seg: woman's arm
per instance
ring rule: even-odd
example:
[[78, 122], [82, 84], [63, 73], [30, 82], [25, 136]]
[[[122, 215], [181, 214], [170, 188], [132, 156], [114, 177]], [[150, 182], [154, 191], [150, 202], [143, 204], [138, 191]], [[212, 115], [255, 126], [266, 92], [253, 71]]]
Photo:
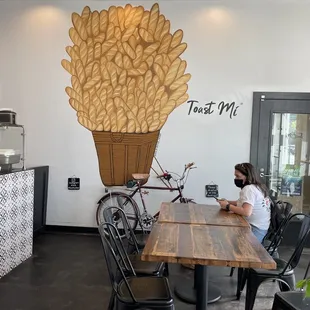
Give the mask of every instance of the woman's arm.
[[229, 203], [230, 205], [230, 208], [229, 206], [230, 211], [231, 211], [239, 215], [245, 216], [247, 217], [251, 215], [252, 213], [252, 205], [248, 203], [245, 203], [241, 206], [243, 207], [238, 207], [232, 204], [231, 205], [229, 201], [226, 200], [222, 200], [224, 201], [219, 201], [219, 203], [222, 209], [226, 210], [226, 207]]
[[231, 211], [235, 213], [243, 216], [248, 217], [252, 214], [252, 205], [248, 204], [249, 203], [245, 203], [241, 206], [243, 207], [238, 207], [230, 204], [230, 208], [229, 206], [230, 211]]
[[237, 201], [234, 201], [228, 200], [228, 203], [232, 205], [237, 206]]

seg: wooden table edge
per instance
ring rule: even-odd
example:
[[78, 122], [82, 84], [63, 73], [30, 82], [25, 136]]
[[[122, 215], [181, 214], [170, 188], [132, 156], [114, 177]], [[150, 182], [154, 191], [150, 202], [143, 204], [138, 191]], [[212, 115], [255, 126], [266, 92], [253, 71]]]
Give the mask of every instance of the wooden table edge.
[[180, 224], [195, 225], [199, 225], [216, 226], [233, 227], [250, 228], [251, 228], [249, 223], [245, 220], [246, 222], [246, 224], [242, 225], [241, 223], [240, 225], [234, 224], [230, 224], [230, 225], [218, 223], [194, 223], [182, 221], [175, 222], [171, 220], [158, 220], [157, 223], [160, 224]]
[[248, 268], [261, 269], [274, 270], [277, 266], [276, 262], [272, 259], [273, 262], [268, 263], [256, 262], [242, 262], [222, 260], [211, 260], [213, 259], [208, 260], [196, 258], [181, 258], [169, 256], [160, 256], [148, 255], [141, 253], [141, 261], [158, 262], [176, 263], [183, 264], [191, 264], [211, 266], [220, 267], [225, 267]]

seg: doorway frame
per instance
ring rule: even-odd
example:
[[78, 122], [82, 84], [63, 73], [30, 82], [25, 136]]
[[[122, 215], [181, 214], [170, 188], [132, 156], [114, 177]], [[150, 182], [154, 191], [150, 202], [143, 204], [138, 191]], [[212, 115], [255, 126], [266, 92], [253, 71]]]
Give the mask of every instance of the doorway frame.
[[[258, 159], [259, 133], [260, 135], [259, 129], [259, 125], [261, 121], [267, 124], [266, 126], [270, 127], [270, 120], [262, 118], [261, 111], [261, 102], [268, 102], [268, 100], [273, 101], [277, 100], [286, 101], [284, 100], [305, 101], [310, 100], [310, 93], [298, 92], [265, 92], [259, 91], [261, 92], [253, 92], [252, 118], [251, 131], [250, 154], [250, 162], [258, 169]], [[291, 109], [287, 109], [283, 108], [283, 113], [292, 113]], [[269, 136], [268, 148], [270, 144], [270, 138]], [[268, 157], [271, 154], [267, 154]]]
[[[272, 112], [279, 112], [279, 111], [270, 109], [268, 117], [263, 118], [262, 111], [262, 102], [266, 103], [269, 101], [273, 103], [276, 101], [287, 101], [289, 104], [285, 105], [285, 102], [283, 103], [283, 107], [281, 107], [281, 113], [294, 113], [289, 107], [290, 101], [309, 101], [310, 105], [310, 93], [298, 92], [264, 92], [261, 91], [257, 92], [253, 92], [252, 119], [251, 130], [250, 157], [250, 161], [258, 170], [259, 166], [259, 155], [258, 151], [260, 142], [260, 121], [264, 122], [265, 126], [269, 128], [269, 133], [272, 125], [271, 116]], [[283, 245], [290, 246], [294, 246], [296, 241], [294, 237], [300, 229], [300, 221], [296, 220], [290, 224], [284, 236], [283, 241]], [[268, 134], [268, 142], [265, 148], [267, 148], [268, 151], [266, 155], [269, 159], [270, 153], [271, 136]], [[310, 248], [310, 236], [306, 243], [305, 247]]]

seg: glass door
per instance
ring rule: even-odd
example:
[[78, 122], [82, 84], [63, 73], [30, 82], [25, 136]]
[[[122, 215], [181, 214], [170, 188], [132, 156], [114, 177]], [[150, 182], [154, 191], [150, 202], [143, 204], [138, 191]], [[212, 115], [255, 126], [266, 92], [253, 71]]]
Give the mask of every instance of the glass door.
[[269, 187], [272, 196], [276, 199], [290, 202], [294, 208], [294, 212], [300, 212], [309, 213], [310, 209], [310, 173], [309, 168], [310, 160], [310, 114], [280, 113], [272, 113], [271, 141], [270, 146], [269, 170], [270, 175], [266, 175], [261, 170], [261, 177], [265, 178], [266, 182]]
[[252, 125], [251, 148], [251, 163], [255, 165], [259, 171], [262, 179], [270, 189], [271, 195], [274, 199], [290, 202], [293, 206], [293, 212], [301, 212], [310, 214], [310, 104], [310, 94], [306, 93], [254, 93]]

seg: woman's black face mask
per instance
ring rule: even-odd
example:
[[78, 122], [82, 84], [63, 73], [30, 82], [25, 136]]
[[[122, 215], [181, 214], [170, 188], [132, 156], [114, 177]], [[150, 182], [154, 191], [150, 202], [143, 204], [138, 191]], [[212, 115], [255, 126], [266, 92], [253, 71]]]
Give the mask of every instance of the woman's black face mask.
[[234, 181], [235, 185], [239, 188], [242, 188], [246, 185], [244, 184], [242, 179], [234, 179]]

